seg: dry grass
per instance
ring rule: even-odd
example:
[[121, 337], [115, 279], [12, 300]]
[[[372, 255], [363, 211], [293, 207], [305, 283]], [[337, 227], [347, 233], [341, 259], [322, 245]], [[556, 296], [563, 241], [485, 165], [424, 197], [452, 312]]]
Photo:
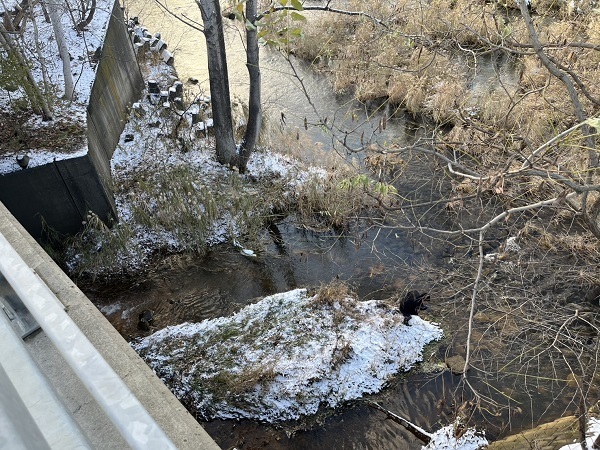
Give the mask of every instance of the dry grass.
[[201, 392], [209, 392], [219, 398], [235, 398], [249, 393], [256, 389], [258, 385], [266, 385], [273, 381], [278, 375], [271, 366], [257, 366], [255, 369], [248, 368], [243, 371], [234, 372], [234, 368], [230, 370], [222, 370], [212, 377], [203, 379], [201, 386], [196, 386], [196, 389]]
[[394, 179], [402, 175], [407, 168], [409, 163], [397, 153], [383, 153], [372, 151], [367, 154], [364, 161], [365, 166], [375, 174], [376, 174], [378, 179], [381, 179], [383, 174], [385, 174]]
[[[501, 43], [507, 36], [528, 44], [529, 38], [525, 25], [515, 14], [514, 6], [490, 2], [483, 3], [466, 0], [434, 0], [428, 3], [403, 0], [395, 3], [355, 1], [351, 5], [357, 10], [363, 10], [389, 21], [393, 27], [389, 29], [380, 28], [368, 19], [324, 14], [319, 16], [318, 26], [307, 26], [304, 39], [297, 44], [296, 53], [309, 59], [324, 56], [335, 62], [326, 69], [332, 72], [335, 89], [339, 92], [352, 93], [361, 101], [385, 97], [394, 104], [403, 106], [414, 115], [425, 115], [440, 123], [458, 123], [455, 110], [468, 104], [481, 112], [479, 119], [488, 125], [514, 131], [537, 143], [548, 139], [555, 129], [572, 122], [572, 107], [562, 83], [553, 79], [535, 56], [524, 56], [521, 60], [520, 94], [509, 98], [502, 88], [473, 98], [467, 88], [468, 78], [465, 68], [447, 48], [450, 42], [466, 47], [487, 45], [486, 41]], [[544, 25], [540, 27], [542, 42], [598, 41], [600, 34], [600, 21], [594, 13], [572, 18], [565, 2], [549, 1], [536, 2], [537, 22]], [[592, 92], [600, 96], [600, 52], [571, 48], [549, 50], [550, 54], [566, 66], [578, 69]], [[579, 7], [585, 9], [586, 5], [580, 2]], [[583, 102], [590, 109], [589, 102]]]
[[[112, 229], [94, 226], [94, 221], [68, 243], [70, 257], [77, 259], [72, 268], [75, 277], [85, 274], [94, 277], [140, 272], [155, 256], [178, 252], [205, 253], [216, 226], [229, 238], [260, 249], [260, 239], [272, 217], [291, 216], [304, 225], [321, 230], [340, 229], [346, 228], [365, 206], [373, 202], [362, 186], [350, 186], [344, 181], [356, 177], [357, 173], [350, 164], [341, 163], [339, 156], [323, 150], [300, 136], [299, 130], [276, 132], [272, 127], [270, 144], [283, 149], [289, 155], [299, 157], [298, 174], [290, 173], [291, 179], [265, 176], [259, 180], [250, 179], [235, 172], [226, 172], [206, 178], [201, 172], [188, 166], [180, 166], [158, 170], [139, 168], [135, 175], [117, 181], [115, 191], [128, 208], [127, 217]], [[329, 172], [324, 169], [308, 171], [307, 166], [313, 164], [334, 169]], [[303, 178], [301, 182], [294, 181], [296, 176]]]
[[357, 297], [355, 293], [351, 291], [350, 287], [345, 283], [338, 280], [335, 280], [330, 283], [319, 286], [314, 293], [311, 293], [314, 297], [310, 303], [317, 308], [321, 308], [322, 306], [333, 307], [335, 303], [348, 298], [357, 299]]
[[[539, 225], [531, 223], [528, 223], [523, 229], [521, 235], [526, 236], [537, 244], [540, 248], [552, 253], [565, 252], [583, 260], [598, 260], [600, 257], [600, 250], [597, 244], [597, 239], [589, 232], [583, 231], [568, 234], [562, 233], [550, 232]], [[592, 278], [598, 280], [593, 274], [596, 274], [595, 268], [589, 267], [589, 273], [583, 269], [579, 273], [582, 282], [589, 281], [592, 273]], [[570, 216], [565, 218], [567, 224], [572, 220]]]
[[533, 55], [527, 55], [521, 58], [521, 65], [522, 69], [521, 74], [520, 84], [524, 90], [537, 89], [535, 88], [543, 87], [548, 82], [549, 76], [546, 68], [542, 64], [538, 57]]
[[350, 221], [357, 216], [369, 203], [363, 186], [348, 186], [345, 182], [352, 172], [340, 172], [330, 174], [325, 178], [316, 177], [299, 188], [295, 208], [300, 220], [309, 227], [316, 229], [326, 229], [330, 227], [341, 230], [346, 228], [350, 225]]
[[458, 79], [442, 80], [432, 87], [432, 93], [428, 98], [425, 105], [425, 110], [429, 116], [433, 117], [434, 121], [441, 124], [454, 124], [459, 123], [460, 119], [456, 109], [463, 109], [467, 98], [467, 94], [466, 83], [462, 80]]

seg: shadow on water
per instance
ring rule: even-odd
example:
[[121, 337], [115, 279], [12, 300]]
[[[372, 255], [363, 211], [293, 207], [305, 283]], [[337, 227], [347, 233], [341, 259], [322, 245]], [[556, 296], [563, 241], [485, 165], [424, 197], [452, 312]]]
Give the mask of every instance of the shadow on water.
[[[408, 266], [428, 254], [416, 252], [408, 239], [398, 238], [394, 234], [365, 235], [361, 241], [298, 229], [290, 224], [282, 223], [273, 231], [274, 236], [253, 259], [232, 250], [213, 250], [202, 260], [184, 256], [168, 257], [146, 277], [137, 281], [107, 286], [83, 286], [90, 298], [124, 336], [133, 339], [169, 325], [201, 320], [231, 314], [259, 297], [299, 287], [317, 286], [335, 279], [348, 280], [362, 298], [385, 298], [407, 287], [401, 272]], [[324, 449], [343, 448], [414, 448], [419, 442], [399, 425], [387, 419], [384, 414], [358, 401], [334, 411], [326, 411], [306, 421], [270, 426], [250, 421], [216, 420], [202, 424], [223, 448]], [[436, 406], [438, 391], [451, 383], [453, 375], [443, 374], [438, 377], [420, 376], [395, 380], [381, 395], [374, 398], [426, 428], [434, 424], [439, 416]], [[147, 308], [155, 312], [153, 329], [147, 333], [137, 328], [138, 314]], [[375, 246], [386, 247], [384, 252], [375, 251]]]
[[[348, 281], [362, 298], [381, 297], [405, 286], [395, 275], [397, 268], [427, 255], [416, 252], [410, 240], [396, 238], [394, 234], [379, 233], [375, 241], [369, 233], [365, 233], [360, 241], [334, 235], [301, 230], [288, 223], [270, 226], [270, 234], [265, 233], [263, 248], [257, 251], [257, 257], [249, 257], [234, 249], [213, 249], [204, 257], [177, 255], [167, 257], [147, 275], [140, 279], [119, 282], [106, 286], [92, 284], [85, 287], [91, 298], [123, 335], [133, 337], [140, 335], [136, 327], [137, 314], [145, 309], [155, 310], [154, 325], [159, 328], [188, 321], [198, 321], [230, 314], [260, 297], [300, 287], [316, 286], [337, 279]], [[385, 247], [385, 252], [373, 251]]]

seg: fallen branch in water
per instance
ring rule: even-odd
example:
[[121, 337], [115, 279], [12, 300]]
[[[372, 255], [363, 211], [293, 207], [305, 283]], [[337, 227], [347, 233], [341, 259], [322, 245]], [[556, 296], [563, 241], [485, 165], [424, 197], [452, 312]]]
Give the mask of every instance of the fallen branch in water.
[[379, 404], [375, 402], [368, 400], [362, 400], [367, 404], [383, 412], [390, 418], [403, 426], [416, 437], [426, 444], [430, 442], [432, 438], [432, 434], [427, 432], [421, 428], [400, 416], [386, 409]]

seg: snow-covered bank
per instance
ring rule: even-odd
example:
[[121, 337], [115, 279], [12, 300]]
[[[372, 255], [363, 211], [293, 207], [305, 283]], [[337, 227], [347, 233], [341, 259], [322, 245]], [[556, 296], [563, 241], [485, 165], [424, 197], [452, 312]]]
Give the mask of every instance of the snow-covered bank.
[[327, 298], [321, 293], [310, 297], [304, 288], [267, 297], [232, 316], [168, 327], [132, 345], [176, 395], [205, 418], [248, 418], [271, 422], [294, 419], [315, 413], [321, 404], [334, 407], [346, 401], [379, 391], [396, 372], [408, 370], [422, 358], [423, 346], [443, 335], [439, 327], [416, 316], [411, 317], [410, 326], [403, 325], [403, 315], [396, 309], [380, 301], [359, 301], [347, 295]]
[[[600, 439], [600, 420], [594, 417], [590, 417], [588, 421], [587, 428], [587, 433], [586, 443], [587, 447], [592, 449], [599, 448], [595, 444], [596, 440]], [[583, 447], [581, 443], [574, 443], [562, 447], [558, 450], [579, 450]]]
[[[112, 276], [143, 271], [153, 256], [159, 253], [188, 252], [201, 253], [209, 246], [242, 239], [252, 230], [263, 228], [262, 219], [271, 215], [273, 210], [289, 210], [307, 183], [321, 183], [329, 175], [324, 169], [312, 167], [266, 148], [259, 148], [252, 154], [248, 164], [249, 175], [240, 174], [216, 162], [214, 137], [207, 124], [211, 121], [210, 99], [202, 94], [189, 98], [189, 109], [181, 109], [172, 102], [164, 102], [146, 90], [141, 99], [132, 106], [128, 122], [110, 162], [119, 222], [110, 230], [92, 216], [88, 218], [85, 232], [72, 242], [65, 259], [70, 271], [75, 274], [85, 273], [94, 276]], [[177, 74], [173, 68], [147, 57], [142, 64], [142, 71], [165, 91], [177, 81]], [[200, 122], [192, 120], [192, 111], [199, 112]], [[184, 97], [192, 94], [184, 89]]]
[[456, 437], [456, 429], [457, 425], [449, 425], [442, 428], [433, 434], [428, 445], [422, 447], [422, 450], [478, 450], [484, 448], [489, 444], [484, 433], [479, 432], [472, 428], [467, 429], [458, 437]]

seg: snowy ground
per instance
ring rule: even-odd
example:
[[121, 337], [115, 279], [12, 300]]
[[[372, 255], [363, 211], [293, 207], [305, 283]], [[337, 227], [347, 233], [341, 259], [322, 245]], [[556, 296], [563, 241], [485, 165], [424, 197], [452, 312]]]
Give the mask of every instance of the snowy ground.
[[[200, 128], [202, 124], [192, 124], [189, 116], [173, 109], [165, 110], [161, 104], [154, 104], [145, 97], [134, 108], [111, 161], [115, 198], [120, 222], [111, 229], [88, 230], [83, 247], [73, 248], [66, 262], [72, 271], [82, 270], [93, 275], [129, 273], [141, 270], [158, 251], [170, 252], [197, 251], [203, 247], [221, 243], [242, 241], [253, 215], [257, 217], [272, 214], [273, 201], [281, 203], [292, 202], [306, 183], [325, 179], [327, 172], [320, 168], [307, 166], [294, 159], [277, 153], [267, 148], [259, 148], [252, 155], [248, 164], [248, 175], [242, 175], [218, 163], [215, 158], [214, 139]], [[186, 147], [170, 136], [182, 113], [183, 123], [178, 132]], [[162, 75], [154, 73], [155, 79], [168, 78], [171, 69], [165, 66]], [[95, 256], [106, 259], [95, 267], [87, 262]], [[121, 243], [110, 261], [105, 257], [113, 251], [111, 242]]]
[[[588, 437], [586, 439], [587, 448], [593, 449], [594, 448], [598, 448], [593, 446], [595, 441], [600, 435], [600, 420], [596, 418], [591, 417], [588, 422], [588, 426], [587, 433]], [[572, 443], [574, 444], [567, 445], [560, 448], [559, 450], [581, 450], [582, 447], [580, 443]]]
[[[59, 121], [66, 120], [86, 126], [86, 109], [94, 80], [96, 64], [91, 57], [97, 49], [102, 46], [113, 3], [109, 0], [98, 0], [92, 23], [82, 32], [76, 33], [72, 15], [59, 3], [59, 12], [71, 59], [71, 70], [75, 84], [75, 99], [71, 103], [61, 99], [64, 93], [64, 80], [62, 66], [51, 23], [45, 21], [40, 2], [34, 3], [32, 7], [36, 28], [30, 18], [25, 20], [22, 35], [16, 34], [12, 37], [20, 43], [25, 50], [25, 54], [31, 65], [33, 75], [39, 85], [43, 87], [42, 65], [46, 68], [48, 80], [51, 85], [49, 96], [57, 98], [53, 102], [53, 121], [43, 123], [40, 117], [32, 115], [26, 124], [27, 128], [36, 128], [53, 127]], [[53, 161], [82, 155], [88, 151], [85, 143], [80, 149], [47, 152], [44, 148], [35, 149], [35, 157], [31, 157], [30, 168]], [[13, 103], [24, 95], [23, 88], [19, 87], [17, 91], [11, 92], [0, 88], [0, 108], [6, 112], [12, 112]], [[17, 151], [0, 154], [0, 175], [21, 169], [16, 162]], [[12, 0], [0, 4], [0, 11], [14, 8], [16, 2]], [[78, 11], [75, 11], [73, 17], [79, 22]], [[39, 53], [36, 47], [33, 42], [39, 43]]]
[[397, 309], [378, 301], [359, 301], [351, 297], [325, 298], [319, 294], [310, 297], [303, 288], [267, 297], [232, 316], [168, 327], [132, 345], [180, 399], [189, 404], [204, 418], [247, 418], [270, 422], [294, 419], [316, 413], [320, 405], [332, 407], [367, 394], [378, 392], [395, 373], [408, 370], [422, 358], [423, 346], [443, 336], [438, 326], [413, 315], [408, 326], [403, 324], [403, 316]]

